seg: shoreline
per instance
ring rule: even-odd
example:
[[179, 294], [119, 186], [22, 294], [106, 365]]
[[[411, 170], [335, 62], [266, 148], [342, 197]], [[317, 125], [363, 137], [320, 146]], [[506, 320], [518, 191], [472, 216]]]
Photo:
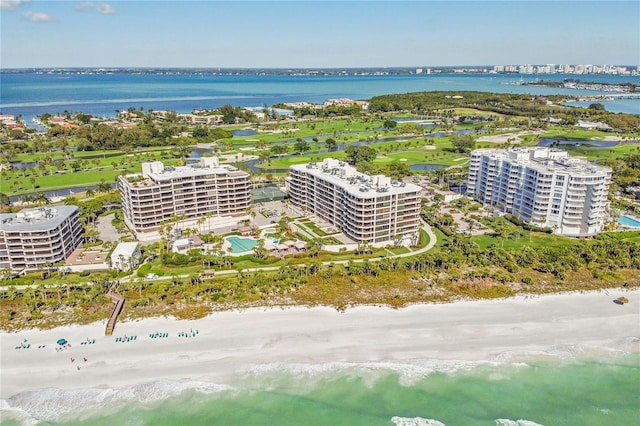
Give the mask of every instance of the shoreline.
[[[563, 351], [640, 353], [639, 290], [617, 290], [533, 296], [517, 296], [506, 299], [413, 305], [400, 309], [360, 305], [341, 313], [330, 307], [275, 307], [217, 312], [198, 320], [179, 320], [171, 318], [157, 318], [119, 323], [113, 336], [104, 336], [104, 322], [81, 326], [67, 326], [45, 331], [31, 330], [0, 334], [2, 380], [0, 384], [0, 398], [7, 399], [24, 392], [51, 389], [117, 388], [163, 380], [222, 383], [241, 373], [272, 366], [303, 365], [319, 366], [368, 363], [410, 363], [427, 360], [472, 362], [493, 361], [500, 362], [551, 356], [563, 356]], [[630, 303], [620, 306], [612, 301], [624, 293]], [[55, 342], [65, 338], [72, 346], [63, 349]], [[22, 343], [31, 347], [17, 349]], [[157, 334], [168, 337], [149, 337]]]

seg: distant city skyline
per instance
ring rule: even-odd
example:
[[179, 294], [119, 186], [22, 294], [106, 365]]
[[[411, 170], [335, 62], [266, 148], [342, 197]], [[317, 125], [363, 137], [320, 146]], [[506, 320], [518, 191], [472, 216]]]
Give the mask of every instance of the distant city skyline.
[[135, 1], [93, 2], [0, 0], [1, 68], [68, 67], [179, 67], [224, 68], [315, 68], [444, 66], [546, 64], [640, 65], [640, 1], [415, 1], [411, 2], [373, 1], [291, 1], [287, 2], [265, 1]]

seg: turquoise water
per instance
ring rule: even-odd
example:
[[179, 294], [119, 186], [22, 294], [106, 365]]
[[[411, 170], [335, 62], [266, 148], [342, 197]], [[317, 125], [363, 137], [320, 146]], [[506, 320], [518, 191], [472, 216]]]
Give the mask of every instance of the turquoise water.
[[[30, 394], [11, 398], [3, 404], [17, 410], [23, 408], [32, 415], [17, 411], [11, 417], [31, 420], [38, 419], [61, 425], [109, 425], [120, 424], [143, 425], [388, 425], [544, 425], [637, 425], [640, 412], [640, 353], [595, 359], [569, 360], [550, 359], [524, 363], [438, 363], [335, 365], [322, 366], [288, 365], [266, 366], [237, 377], [224, 386], [163, 382], [115, 391], [111, 390], [48, 392], [44, 395]], [[31, 402], [39, 398], [47, 401], [42, 415]], [[5, 415], [6, 424], [20, 424]], [[176, 394], [167, 397], [172, 386]]]
[[640, 227], [640, 221], [634, 219], [634, 218], [627, 216], [621, 216], [618, 220], [619, 223], [624, 226], [633, 227]]
[[248, 238], [244, 238], [232, 236], [225, 239], [231, 244], [231, 253], [240, 253], [250, 251], [258, 245], [258, 241]]

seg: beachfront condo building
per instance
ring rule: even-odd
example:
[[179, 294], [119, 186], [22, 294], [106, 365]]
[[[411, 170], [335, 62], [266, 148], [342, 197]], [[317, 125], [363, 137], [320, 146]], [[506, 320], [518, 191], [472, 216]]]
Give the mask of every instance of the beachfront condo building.
[[172, 167], [163, 165], [160, 161], [142, 163], [142, 173], [120, 176], [117, 184], [121, 194], [123, 211], [126, 224], [137, 233], [157, 232], [163, 222], [178, 218], [182, 220], [196, 220], [207, 216], [218, 217], [229, 217], [246, 215], [251, 203], [251, 187], [249, 174], [229, 165], [220, 165], [216, 157], [202, 157], [193, 165]]
[[53, 267], [56, 263], [66, 260], [77, 247], [83, 242], [79, 211], [78, 206], [64, 205], [25, 209], [15, 213], [6, 213], [0, 214], [0, 269], [9, 268], [13, 271], [18, 273], [34, 271], [46, 267]]
[[404, 244], [416, 242], [420, 225], [421, 187], [393, 180], [383, 175], [370, 176], [359, 172], [352, 166], [344, 162], [333, 159], [325, 159], [320, 163], [311, 163], [291, 166], [287, 182], [288, 192], [292, 203], [341, 229], [344, 234], [357, 242], [380, 243], [400, 242]]
[[579, 237], [594, 235], [603, 230], [607, 217], [606, 211], [608, 204], [607, 197], [612, 172], [610, 168], [591, 163], [581, 158], [570, 157], [567, 152], [546, 147], [507, 149], [482, 149], [474, 150], [471, 155], [467, 186], [467, 193], [487, 206], [495, 206], [506, 213], [510, 213], [531, 225], [553, 229], [556, 234]]

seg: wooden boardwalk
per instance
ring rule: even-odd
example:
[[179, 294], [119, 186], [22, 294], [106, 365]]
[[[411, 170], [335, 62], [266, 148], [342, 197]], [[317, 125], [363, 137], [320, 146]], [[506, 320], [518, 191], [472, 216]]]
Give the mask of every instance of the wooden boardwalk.
[[115, 304], [106, 327], [105, 333], [106, 337], [112, 335], [114, 329], [118, 318], [124, 306], [125, 300], [118, 292], [117, 289], [118, 283], [116, 282], [111, 286], [106, 294]]

